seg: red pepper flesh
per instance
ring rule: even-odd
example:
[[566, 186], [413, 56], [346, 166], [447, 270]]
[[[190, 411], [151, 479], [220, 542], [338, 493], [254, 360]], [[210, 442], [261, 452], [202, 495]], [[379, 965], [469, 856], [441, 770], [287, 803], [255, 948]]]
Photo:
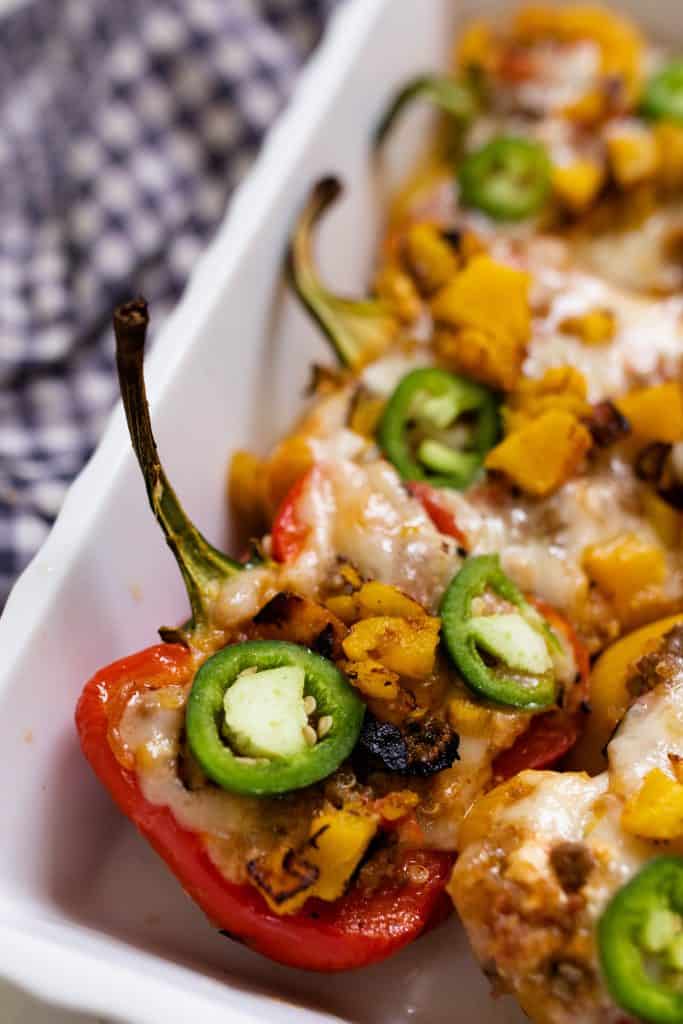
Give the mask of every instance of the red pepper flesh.
[[271, 533], [272, 543], [272, 556], [277, 562], [286, 563], [294, 561], [299, 555], [304, 547], [310, 531], [310, 526], [300, 519], [298, 505], [311, 482], [315, 471], [314, 466], [304, 474], [290, 489], [281, 503], [274, 519]]
[[213, 864], [199, 834], [179, 824], [169, 807], [151, 804], [142, 794], [133, 765], [126, 767], [124, 757], [116, 755], [112, 746], [112, 731], [133, 691], [189, 681], [192, 669], [191, 656], [184, 646], [164, 643], [125, 658], [99, 671], [85, 686], [76, 711], [76, 724], [85, 757], [122, 812], [128, 816], [169, 866], [185, 889], [216, 927], [272, 959], [291, 966], [320, 971], [338, 971], [365, 966], [388, 957], [446, 916], [449, 902], [444, 890], [454, 860], [450, 854], [432, 851], [405, 851], [397, 872], [400, 881], [385, 882], [370, 893], [354, 883], [344, 897], [331, 904], [313, 898], [295, 915], [277, 916], [267, 906], [259, 892], [253, 886], [229, 882]]
[[455, 539], [459, 545], [468, 550], [469, 546], [468, 538], [458, 525], [455, 516], [438, 490], [427, 483], [414, 481], [407, 484], [407, 489], [421, 504], [434, 525], [440, 532]]

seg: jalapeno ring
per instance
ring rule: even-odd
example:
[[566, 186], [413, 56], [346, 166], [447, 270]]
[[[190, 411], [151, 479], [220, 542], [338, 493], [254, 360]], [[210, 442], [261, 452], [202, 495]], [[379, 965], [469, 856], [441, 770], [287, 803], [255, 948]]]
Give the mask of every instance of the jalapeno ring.
[[[683, 1017], [683, 990], [679, 987], [683, 969], [683, 858], [674, 856], [658, 857], [648, 864], [611, 899], [598, 924], [598, 943], [601, 966], [610, 994], [621, 1008], [649, 1024], [679, 1024]], [[658, 975], [648, 970], [648, 958]]]
[[[403, 378], [389, 400], [379, 425], [378, 442], [384, 453], [406, 481], [425, 481], [434, 486], [463, 489], [471, 483], [482, 466], [485, 455], [496, 442], [499, 432], [498, 406], [495, 397], [485, 387], [441, 369], [426, 368], [412, 371]], [[466, 430], [462, 416], [474, 416], [474, 424]]]
[[645, 87], [641, 103], [641, 111], [643, 115], [652, 119], [671, 119], [683, 122], [683, 60], [678, 60], [670, 63], [650, 78]]
[[[524, 598], [520, 591], [501, 569], [498, 555], [486, 555], [468, 558], [447, 589], [441, 602], [442, 636], [449, 655], [469, 687], [482, 696], [503, 705], [534, 710], [552, 706], [556, 695], [555, 678], [550, 649], [559, 643], [546, 621]], [[473, 601], [484, 594], [488, 588], [518, 611], [511, 613], [479, 615], [473, 613]], [[501, 664], [491, 666], [484, 661], [479, 650], [484, 650]]]
[[527, 139], [500, 136], [464, 158], [460, 166], [458, 174], [461, 201], [466, 206], [478, 208], [496, 220], [516, 221], [530, 217], [539, 212], [545, 204], [551, 190], [551, 166], [545, 147], [539, 143]]
[[[352, 751], [359, 737], [365, 709], [363, 703], [333, 663], [305, 648], [292, 643], [275, 641], [249, 641], [224, 648], [203, 663], [195, 677], [186, 711], [187, 738], [191, 751], [208, 777], [224, 789], [245, 795], [262, 796], [284, 793], [305, 787], [330, 775]], [[228, 746], [221, 734], [225, 693], [245, 670], [268, 670], [291, 666], [302, 668], [305, 674], [305, 692], [315, 699], [318, 714], [332, 719], [325, 736], [306, 749], [290, 756], [274, 756], [270, 758], [240, 757]]]

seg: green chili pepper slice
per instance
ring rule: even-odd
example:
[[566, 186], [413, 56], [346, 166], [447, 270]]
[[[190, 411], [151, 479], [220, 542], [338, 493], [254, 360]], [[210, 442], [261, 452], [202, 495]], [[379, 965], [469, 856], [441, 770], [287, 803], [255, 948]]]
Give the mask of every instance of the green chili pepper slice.
[[601, 966], [609, 990], [613, 998], [622, 1009], [649, 1024], [679, 1024], [683, 1019], [683, 857], [665, 856], [653, 860], [628, 883], [619, 890], [609, 903], [598, 924], [598, 943]]
[[458, 176], [461, 200], [464, 205], [480, 209], [496, 220], [516, 221], [530, 217], [539, 212], [547, 201], [551, 187], [551, 166], [545, 147], [541, 144], [527, 139], [511, 137], [498, 137], [464, 158], [459, 169]]
[[499, 434], [498, 404], [493, 394], [483, 386], [440, 369], [426, 368], [414, 370], [403, 377], [388, 402], [378, 428], [378, 442], [387, 458], [394, 464], [405, 481], [428, 481], [432, 486], [462, 489], [470, 484], [482, 466], [485, 455], [495, 444]]
[[[500, 704], [532, 710], [547, 707], [555, 702], [556, 691], [554, 667], [551, 652], [559, 647], [559, 642], [543, 617], [524, 598], [520, 591], [502, 570], [497, 554], [468, 558], [447, 589], [441, 602], [442, 636], [449, 655], [469, 687], [481, 695]], [[488, 591], [503, 599], [511, 609], [491, 614], [478, 614], [472, 603]], [[486, 653], [487, 661], [482, 656], [482, 651]]]
[[[330, 775], [352, 751], [359, 737], [364, 714], [364, 705], [345, 678], [332, 662], [296, 644], [276, 641], [251, 641], [226, 647], [208, 659], [200, 668], [194, 680], [186, 711], [187, 738], [191, 751], [208, 777], [222, 788], [235, 793], [257, 796], [280, 794], [305, 787]], [[304, 694], [315, 699], [315, 712], [319, 723], [326, 717], [327, 731], [313, 744], [286, 755], [257, 756], [234, 749], [224, 737], [226, 692], [241, 679], [246, 684], [258, 679], [258, 673], [285, 667], [303, 670], [305, 678]], [[272, 709], [265, 705], [254, 712], [266, 721]], [[279, 726], [271, 721], [270, 726], [276, 730]]]
[[683, 60], [677, 60], [670, 63], [650, 78], [645, 87], [641, 102], [641, 111], [643, 115], [652, 119], [671, 119], [683, 121]]

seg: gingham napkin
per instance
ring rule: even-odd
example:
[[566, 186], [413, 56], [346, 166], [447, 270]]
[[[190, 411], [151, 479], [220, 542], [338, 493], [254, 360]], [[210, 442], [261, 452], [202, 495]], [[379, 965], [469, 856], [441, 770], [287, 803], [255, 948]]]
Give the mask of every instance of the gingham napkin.
[[176, 300], [201, 249], [224, 212], [227, 197], [251, 163], [266, 130], [291, 89], [299, 67], [318, 38], [326, 16], [338, 0], [31, 0], [0, 21], [0, 608], [12, 582], [44, 538], [60, 506], [67, 487], [93, 449], [116, 395], [110, 315], [115, 303], [131, 292], [143, 292], [151, 302], [156, 328]]

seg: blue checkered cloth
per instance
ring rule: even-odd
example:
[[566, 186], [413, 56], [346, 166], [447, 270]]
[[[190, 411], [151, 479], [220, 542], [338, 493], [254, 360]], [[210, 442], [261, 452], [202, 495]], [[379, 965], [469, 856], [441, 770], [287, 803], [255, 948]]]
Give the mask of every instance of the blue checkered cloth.
[[228, 196], [252, 162], [264, 134], [292, 88], [298, 70], [315, 43], [335, 0], [31, 0], [0, 21], [0, 608], [12, 582], [45, 538], [70, 483], [94, 448], [116, 396], [111, 310], [124, 297], [141, 291], [149, 298], [157, 327], [177, 299], [197, 257], [222, 216]]

